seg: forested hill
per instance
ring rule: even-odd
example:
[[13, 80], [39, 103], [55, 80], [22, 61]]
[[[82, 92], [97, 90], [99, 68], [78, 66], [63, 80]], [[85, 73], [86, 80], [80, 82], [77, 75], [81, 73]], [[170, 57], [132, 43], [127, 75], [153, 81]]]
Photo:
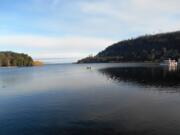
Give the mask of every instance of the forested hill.
[[153, 35], [149, 35], [143, 36], [133, 39], [125, 40], [112, 45], [106, 48], [106, 49], [99, 53], [94, 57], [88, 57], [77, 62], [80, 63], [87, 63], [106, 62], [131, 62], [129, 61], [136, 62], [142, 62], [146, 61], [157, 62], [170, 58], [176, 59], [180, 58], [180, 30], [176, 32], [166, 33]]
[[29, 56], [26, 54], [17, 53], [13, 52], [0, 52], [0, 64], [1, 68], [3, 65], [3, 67], [10, 66], [16, 66], [20, 67], [25, 66], [32, 66], [33, 64], [33, 59]]

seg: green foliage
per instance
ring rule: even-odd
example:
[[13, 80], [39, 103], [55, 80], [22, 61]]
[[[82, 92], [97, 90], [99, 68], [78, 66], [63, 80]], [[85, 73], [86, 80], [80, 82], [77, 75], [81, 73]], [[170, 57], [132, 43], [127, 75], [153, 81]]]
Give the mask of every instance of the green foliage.
[[12, 52], [0, 52], [0, 66], [5, 66], [3, 67], [8, 66], [16, 66], [20, 67], [27, 66], [32, 66], [33, 62], [33, 59], [29, 56], [25, 54], [16, 53]]

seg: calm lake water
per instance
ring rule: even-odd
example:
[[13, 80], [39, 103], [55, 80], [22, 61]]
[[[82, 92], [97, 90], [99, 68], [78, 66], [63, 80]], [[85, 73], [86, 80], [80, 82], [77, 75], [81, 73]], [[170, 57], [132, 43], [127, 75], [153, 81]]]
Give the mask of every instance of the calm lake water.
[[[19, 68], [0, 68], [0, 135], [180, 135], [180, 69], [174, 69], [151, 64], [93, 64], [91, 65], [61, 64], [59, 65], [49, 65], [41, 67]], [[92, 66], [92, 70], [85, 68], [88, 66]]]

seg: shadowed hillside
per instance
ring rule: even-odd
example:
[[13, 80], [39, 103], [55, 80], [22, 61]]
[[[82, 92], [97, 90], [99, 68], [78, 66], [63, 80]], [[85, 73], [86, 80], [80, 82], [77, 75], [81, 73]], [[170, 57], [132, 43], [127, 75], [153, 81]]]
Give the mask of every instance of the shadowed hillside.
[[90, 63], [109, 62], [142, 62], [147, 61], [154, 62], [158, 62], [165, 59], [171, 58], [176, 59], [180, 58], [180, 30], [176, 32], [167, 33], [152, 35], [148, 35], [139, 37], [135, 39], [131, 39], [122, 41], [112, 45], [106, 48], [106, 49], [99, 53], [94, 57], [88, 57], [84, 59], [78, 61], [78, 63]]

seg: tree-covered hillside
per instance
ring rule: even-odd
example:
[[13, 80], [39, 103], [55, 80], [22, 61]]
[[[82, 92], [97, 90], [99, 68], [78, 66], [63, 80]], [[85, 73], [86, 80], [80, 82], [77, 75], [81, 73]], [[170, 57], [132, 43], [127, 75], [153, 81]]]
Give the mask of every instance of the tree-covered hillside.
[[25, 54], [16, 53], [12, 52], [0, 52], [0, 66], [5, 66], [3, 67], [10, 66], [16, 66], [20, 67], [25, 66], [32, 66], [33, 64], [33, 59], [29, 56]]
[[127, 62], [125, 61], [140, 62], [149, 61], [154, 62], [158, 62], [162, 60], [170, 58], [175, 59], [176, 59], [180, 58], [180, 31], [177, 32], [167, 33], [152, 35], [148, 35], [139, 37], [135, 39], [132, 39], [119, 42], [108, 47], [106, 49], [99, 53], [94, 57], [89, 57], [82, 60], [78, 61], [80, 63], [84, 63], [103, 62]]

